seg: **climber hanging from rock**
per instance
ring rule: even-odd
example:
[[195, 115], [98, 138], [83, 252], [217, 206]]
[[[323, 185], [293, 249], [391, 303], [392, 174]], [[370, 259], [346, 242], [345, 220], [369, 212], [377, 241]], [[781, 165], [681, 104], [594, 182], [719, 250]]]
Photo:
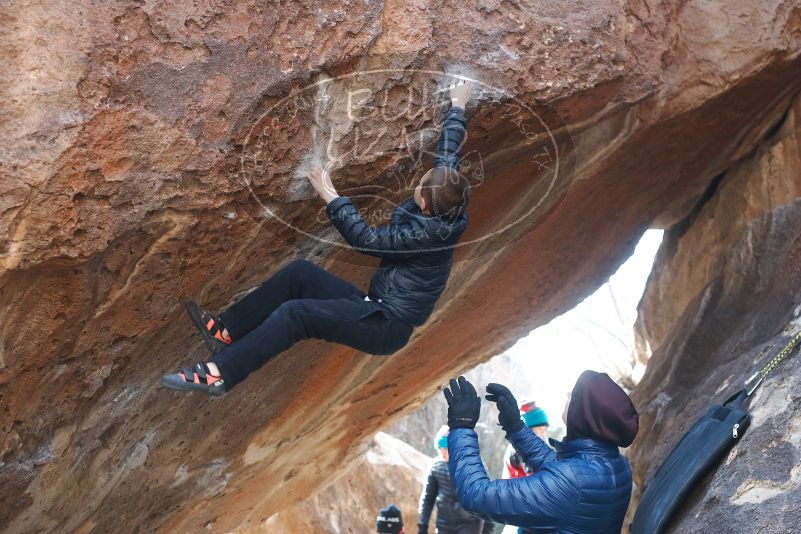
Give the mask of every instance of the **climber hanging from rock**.
[[472, 82], [461, 81], [450, 87], [451, 107], [445, 116], [432, 168], [421, 178], [413, 196], [394, 209], [389, 223], [379, 226], [367, 225], [349, 198], [338, 195], [327, 172], [318, 166], [312, 167], [308, 177], [316, 192], [327, 203], [326, 212], [332, 223], [355, 251], [381, 258], [381, 263], [366, 292], [307, 261], [296, 260], [281, 269], [260, 286], [217, 316], [205, 311], [192, 302], [185, 303], [190, 318], [214, 354], [210, 360], [162, 377], [161, 384], [174, 389], [203, 392], [215, 396], [224, 394], [274, 357], [301, 340], [312, 338], [343, 344], [372, 355], [390, 355], [405, 346], [415, 327], [423, 325], [430, 315], [449, 278], [455, 245], [466, 228], [468, 220], [465, 210], [470, 191], [469, 181], [457, 170], [467, 122], [464, 109], [471, 93]]

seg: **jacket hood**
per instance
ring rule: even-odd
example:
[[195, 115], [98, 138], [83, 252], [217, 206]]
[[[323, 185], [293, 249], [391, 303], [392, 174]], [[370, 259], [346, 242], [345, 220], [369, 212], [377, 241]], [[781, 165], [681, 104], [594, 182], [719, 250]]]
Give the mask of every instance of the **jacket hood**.
[[639, 419], [638, 414], [629, 396], [605, 373], [598, 373], [594, 371], [586, 371], [580, 375], [572, 392], [567, 414], [567, 432], [566, 441], [586, 438], [608, 442], [621, 447], [628, 447], [636, 437], [639, 427]]

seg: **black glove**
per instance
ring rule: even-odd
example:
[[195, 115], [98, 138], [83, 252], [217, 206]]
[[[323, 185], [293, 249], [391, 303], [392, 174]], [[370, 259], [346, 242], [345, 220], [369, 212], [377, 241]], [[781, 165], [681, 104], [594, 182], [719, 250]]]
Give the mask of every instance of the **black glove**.
[[474, 387], [462, 375], [457, 380], [452, 378], [449, 382], [450, 388], [445, 388], [443, 392], [448, 404], [448, 424], [451, 429], [458, 428], [474, 429], [480, 415], [480, 400]]
[[491, 402], [495, 402], [499, 411], [499, 415], [498, 419], [500, 425], [506, 433], [513, 433], [518, 431], [523, 428], [524, 424], [520, 414], [520, 410], [517, 402], [510, 390], [501, 384], [491, 383], [485, 388], [489, 394], [484, 397]]

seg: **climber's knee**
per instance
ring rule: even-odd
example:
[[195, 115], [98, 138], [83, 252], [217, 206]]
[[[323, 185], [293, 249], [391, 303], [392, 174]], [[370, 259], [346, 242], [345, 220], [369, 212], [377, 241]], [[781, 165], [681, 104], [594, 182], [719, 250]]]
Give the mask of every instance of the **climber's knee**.
[[295, 278], [306, 278], [311, 271], [315, 268], [314, 264], [306, 260], [301, 259], [297, 259], [290, 262], [284, 267], [284, 271], [292, 277]]
[[308, 269], [314, 265], [312, 263], [306, 260], [302, 259], [294, 259], [286, 266], [293, 271], [297, 270], [304, 271], [310, 270]]
[[301, 300], [290, 300], [280, 305], [273, 313], [276, 314], [291, 326], [292, 328], [297, 329], [306, 330], [308, 314], [307, 313], [307, 305]]

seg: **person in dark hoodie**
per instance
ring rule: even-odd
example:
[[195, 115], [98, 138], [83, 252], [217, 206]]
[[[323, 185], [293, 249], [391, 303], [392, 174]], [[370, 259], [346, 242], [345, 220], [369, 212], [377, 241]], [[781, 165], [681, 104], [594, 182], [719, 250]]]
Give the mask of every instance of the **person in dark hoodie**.
[[551, 439], [555, 452], [524, 425], [519, 413], [517, 402], [508, 388], [499, 384], [488, 384], [486, 398], [498, 405], [500, 425], [506, 433], [506, 437], [526, 462], [530, 463], [538, 470], [531, 477], [503, 480], [490, 480], [480, 459], [477, 435], [473, 429], [480, 415], [480, 400], [474, 387], [463, 377], [451, 381], [444, 394], [448, 403], [449, 445], [449, 469], [462, 506], [467, 510], [494, 521], [526, 528], [572, 534], [591, 533], [620, 533], [631, 495], [632, 483], [630, 466], [617, 447], [629, 447], [639, 430], [638, 414], [628, 395], [604, 373], [585, 371], [577, 381], [568, 400], [563, 417], [567, 426], [567, 434], [563, 442]]
[[439, 458], [433, 462], [421, 494], [418, 515], [418, 534], [428, 534], [429, 523], [435, 504], [437, 513], [436, 528], [436, 534], [489, 534], [493, 532], [494, 526], [492, 522], [483, 520], [475, 515], [466, 511], [461, 507], [454, 489], [448, 467], [448, 427], [442, 427], [435, 437], [435, 447], [439, 454]]
[[457, 170], [467, 123], [464, 109], [471, 93], [472, 83], [461, 81], [450, 88], [451, 106], [446, 114], [432, 168], [422, 176], [413, 196], [394, 209], [387, 224], [373, 227], [367, 224], [349, 198], [338, 195], [327, 172], [317, 165], [308, 173], [311, 184], [326, 204], [326, 212], [333, 225], [354, 250], [382, 259], [367, 292], [307, 261], [295, 260], [270, 277], [260, 286], [216, 317], [189, 300], [185, 303], [188, 314], [213, 354], [212, 359], [161, 377], [161, 384], [172, 389], [201, 392], [214, 396], [222, 396], [274, 357], [302, 340], [312, 338], [342, 344], [372, 355], [391, 355], [406, 345], [414, 329], [426, 323], [445, 287], [451, 270], [455, 247], [469, 222], [465, 209], [471, 189], [468, 179]]

